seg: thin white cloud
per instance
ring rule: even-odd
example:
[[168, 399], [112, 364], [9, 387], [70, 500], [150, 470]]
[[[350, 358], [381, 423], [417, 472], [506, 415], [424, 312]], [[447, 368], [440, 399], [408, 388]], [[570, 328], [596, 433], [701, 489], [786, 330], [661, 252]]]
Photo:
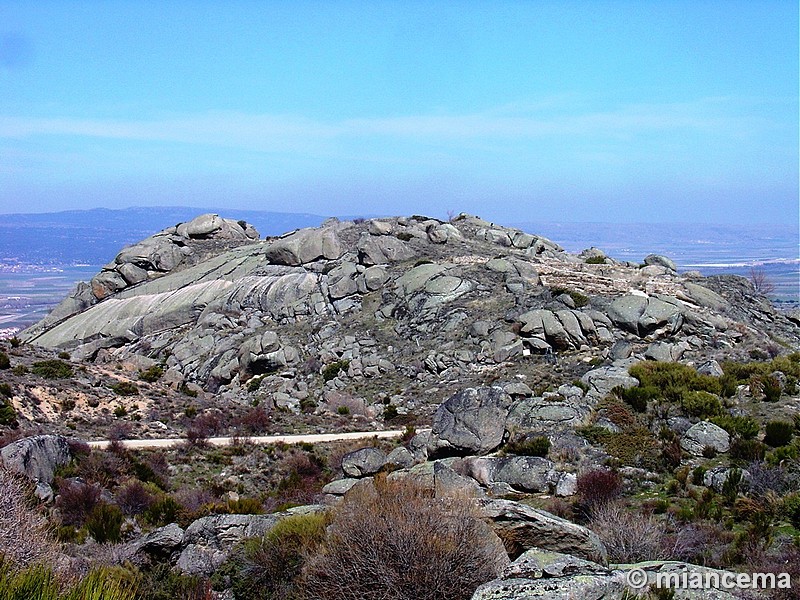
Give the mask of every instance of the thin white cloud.
[[507, 140], [511, 142], [549, 138], [585, 140], [600, 137], [610, 139], [629, 139], [637, 136], [697, 134], [728, 137], [764, 133], [780, 125], [769, 120], [738, 114], [736, 103], [725, 99], [704, 99], [693, 103], [636, 105], [605, 112], [557, 112], [553, 108], [521, 114], [521, 110], [498, 110], [462, 115], [424, 115], [381, 118], [359, 118], [327, 122], [290, 115], [264, 115], [228, 112], [215, 112], [152, 120], [51, 118], [0, 116], [0, 138], [24, 138], [38, 136], [71, 136], [120, 140], [209, 145], [260, 151], [295, 151], [302, 152], [371, 139], [380, 140], [385, 138], [408, 142], [418, 141], [445, 146], [462, 143]]

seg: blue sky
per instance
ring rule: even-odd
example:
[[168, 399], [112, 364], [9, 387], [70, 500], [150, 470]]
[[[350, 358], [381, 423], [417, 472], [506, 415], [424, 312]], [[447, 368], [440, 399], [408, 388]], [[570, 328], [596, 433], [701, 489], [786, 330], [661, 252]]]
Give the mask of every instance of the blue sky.
[[431, 214], [466, 211], [499, 221], [798, 222], [798, 3], [794, 1], [728, 1], [386, 2], [154, 2], [0, 1], [0, 212], [33, 212], [74, 208], [174, 205], [208, 206], [333, 214]]

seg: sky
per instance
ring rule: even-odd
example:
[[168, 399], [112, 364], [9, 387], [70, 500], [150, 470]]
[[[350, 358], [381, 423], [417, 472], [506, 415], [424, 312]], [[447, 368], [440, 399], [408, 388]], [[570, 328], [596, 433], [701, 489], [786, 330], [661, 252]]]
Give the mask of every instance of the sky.
[[252, 1], [0, 1], [0, 213], [159, 205], [238, 208], [323, 214], [425, 214], [438, 217], [465, 211], [498, 221], [798, 223], [798, 2], [773, 0], [501, 1], [292, 2]]

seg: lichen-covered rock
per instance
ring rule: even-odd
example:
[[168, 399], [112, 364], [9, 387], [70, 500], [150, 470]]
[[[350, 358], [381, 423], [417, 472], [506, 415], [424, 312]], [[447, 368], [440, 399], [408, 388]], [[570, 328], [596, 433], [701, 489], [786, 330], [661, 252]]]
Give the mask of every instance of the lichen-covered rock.
[[707, 421], [702, 421], [690, 427], [682, 437], [680, 443], [681, 447], [686, 451], [695, 456], [702, 456], [704, 449], [708, 447], [719, 453], [729, 452], [730, 447], [730, 436], [727, 431], [716, 425]]
[[350, 477], [358, 478], [377, 473], [383, 466], [386, 462], [387, 457], [385, 453], [377, 448], [371, 447], [366, 447], [346, 454], [342, 459], [342, 469], [344, 473]]
[[587, 560], [603, 563], [607, 562], [607, 551], [597, 535], [585, 527], [571, 522], [544, 511], [511, 500], [492, 500], [484, 503], [482, 510], [502, 539], [511, 540], [524, 549], [537, 548], [568, 554]]
[[6, 468], [17, 473], [24, 475], [33, 481], [48, 484], [52, 483], [55, 471], [58, 467], [66, 465], [71, 461], [72, 457], [67, 438], [59, 435], [40, 435], [15, 441], [0, 450], [0, 455]]
[[504, 569], [500, 577], [479, 587], [473, 595], [471, 600], [533, 600], [539, 598], [551, 600], [626, 600], [654, 592], [659, 586], [669, 590], [669, 597], [678, 600], [734, 600], [736, 596], [723, 589], [691, 585], [682, 586], [681, 579], [684, 573], [690, 573], [694, 576], [706, 577], [713, 582], [735, 581], [736, 574], [680, 562], [658, 561], [628, 565], [619, 565], [609, 568], [596, 563], [566, 554], [536, 548], [527, 551]]
[[483, 388], [468, 388], [454, 395], [441, 404], [434, 417], [428, 444], [428, 452], [431, 457], [454, 455], [485, 454], [497, 448], [503, 441], [505, 433], [505, 424], [512, 402], [511, 398], [501, 387], [485, 387]]

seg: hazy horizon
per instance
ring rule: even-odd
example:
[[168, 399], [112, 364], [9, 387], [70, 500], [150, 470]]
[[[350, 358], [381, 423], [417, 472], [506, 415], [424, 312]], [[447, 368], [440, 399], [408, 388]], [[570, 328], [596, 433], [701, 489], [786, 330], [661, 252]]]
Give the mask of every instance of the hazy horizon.
[[798, 222], [798, 4], [787, 0], [718, 3], [629, 1], [396, 3], [392, 2], [266, 3], [242, 0], [219, 4], [174, 0], [157, 3], [88, 0], [66, 3], [45, 0], [37, 3], [5, 1], [0, 12], [0, 211], [14, 213], [134, 206], [211, 206], [318, 214], [390, 214], [468, 212], [498, 221], [779, 223]]

